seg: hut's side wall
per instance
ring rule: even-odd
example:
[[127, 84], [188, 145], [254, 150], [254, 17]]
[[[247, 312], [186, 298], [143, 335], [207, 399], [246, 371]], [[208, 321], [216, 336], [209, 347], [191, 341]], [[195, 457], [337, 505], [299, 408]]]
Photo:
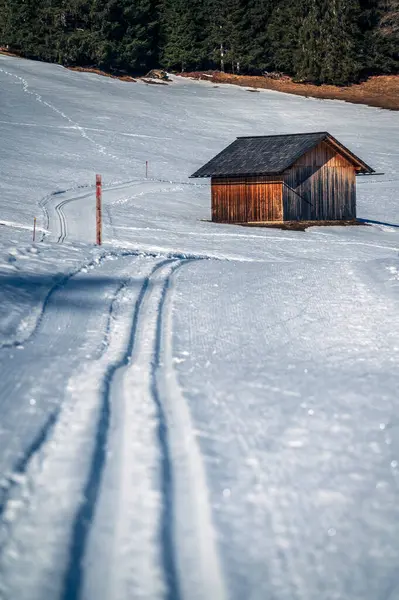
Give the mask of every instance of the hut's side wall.
[[211, 186], [212, 190], [212, 221], [236, 223], [244, 222], [281, 221], [283, 216], [282, 179], [274, 177], [248, 177], [242, 178], [234, 177], [232, 178], [212, 178]]
[[299, 159], [290, 170], [284, 174], [283, 192], [284, 220], [334, 220], [351, 219], [356, 217], [356, 197], [355, 168], [343, 157], [338, 154], [323, 142], [316, 148]]
[[246, 182], [245, 178], [212, 178], [211, 184], [212, 192], [212, 221], [221, 222], [247, 222], [246, 190]]

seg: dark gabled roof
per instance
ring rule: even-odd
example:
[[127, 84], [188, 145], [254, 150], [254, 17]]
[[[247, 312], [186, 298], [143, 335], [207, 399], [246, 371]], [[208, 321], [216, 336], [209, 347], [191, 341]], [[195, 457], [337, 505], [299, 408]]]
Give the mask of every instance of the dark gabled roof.
[[361, 172], [373, 173], [373, 169], [356, 156], [327, 132], [318, 132], [316, 133], [305, 133], [267, 136], [239, 137], [231, 144], [197, 171], [191, 177], [245, 176], [258, 175], [275, 175], [280, 174], [293, 165], [300, 157], [324, 140], [332, 146]]

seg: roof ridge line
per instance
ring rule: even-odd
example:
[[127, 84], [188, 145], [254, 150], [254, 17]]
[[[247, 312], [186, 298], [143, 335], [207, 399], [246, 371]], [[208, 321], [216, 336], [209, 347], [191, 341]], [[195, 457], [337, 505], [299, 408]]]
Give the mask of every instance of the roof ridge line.
[[279, 137], [283, 137], [307, 135], [318, 135], [322, 134], [331, 135], [329, 132], [325, 131], [319, 131], [315, 132], [309, 132], [295, 133], [277, 134], [265, 135], [243, 136], [237, 136], [236, 139], [241, 139], [262, 138]]

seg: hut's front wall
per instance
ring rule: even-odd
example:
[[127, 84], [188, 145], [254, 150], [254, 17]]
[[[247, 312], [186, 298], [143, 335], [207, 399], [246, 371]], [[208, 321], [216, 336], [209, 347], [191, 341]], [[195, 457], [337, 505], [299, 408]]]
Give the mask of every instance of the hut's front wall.
[[331, 168], [340, 167], [349, 167], [353, 168], [353, 166], [350, 162], [327, 143], [323, 141], [314, 148], [300, 157], [295, 163], [295, 167], [322, 167], [322, 166]]
[[356, 185], [355, 180], [356, 172], [353, 166], [345, 159], [323, 142], [313, 150], [302, 157], [284, 175], [283, 192], [284, 220], [334, 220], [351, 219], [356, 217]]
[[281, 178], [271, 177], [252, 177], [240, 178], [212, 178], [212, 221], [236, 223], [245, 222], [283, 221], [283, 201], [282, 182]]

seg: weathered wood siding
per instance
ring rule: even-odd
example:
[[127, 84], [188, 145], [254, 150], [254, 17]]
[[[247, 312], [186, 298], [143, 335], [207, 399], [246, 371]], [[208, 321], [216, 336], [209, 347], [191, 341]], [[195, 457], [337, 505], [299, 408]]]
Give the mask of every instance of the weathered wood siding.
[[284, 220], [333, 220], [350, 219], [356, 217], [356, 189], [355, 178], [356, 172], [353, 166], [343, 157], [338, 154], [323, 141], [319, 146], [304, 155], [284, 174], [283, 193]]
[[246, 182], [245, 178], [212, 178], [212, 221], [223, 222], [247, 222], [246, 190]]
[[295, 167], [349, 167], [353, 168], [353, 165], [349, 162], [341, 155], [325, 142], [324, 141], [302, 156], [295, 162]]
[[271, 177], [252, 177], [240, 178], [212, 178], [212, 221], [221, 222], [230, 222], [235, 223], [257, 221], [279, 221], [283, 219], [283, 203], [282, 182], [281, 178]]

